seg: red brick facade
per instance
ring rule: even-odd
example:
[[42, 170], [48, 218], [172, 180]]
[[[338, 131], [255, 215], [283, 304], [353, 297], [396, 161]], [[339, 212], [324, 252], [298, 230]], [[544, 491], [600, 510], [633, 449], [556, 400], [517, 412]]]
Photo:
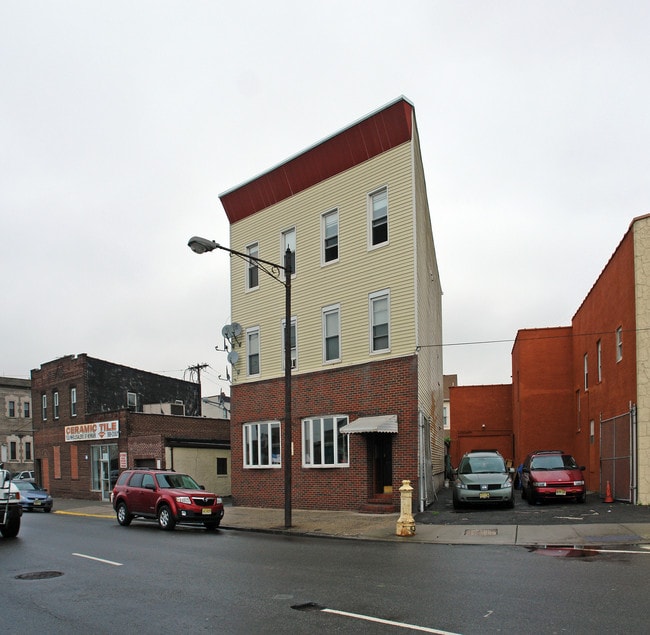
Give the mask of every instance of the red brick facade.
[[[350, 467], [308, 468], [302, 466], [302, 419], [309, 416], [347, 415], [351, 422], [361, 416], [397, 414], [399, 430], [397, 434], [390, 434], [392, 445], [393, 503], [399, 505], [399, 488], [403, 479], [409, 479], [414, 488], [413, 500], [417, 502], [418, 458], [417, 358], [412, 356], [292, 377], [293, 413], [292, 438], [294, 449], [292, 460], [292, 506], [301, 509], [339, 509], [358, 510], [373, 494], [371, 460], [368, 450], [371, 445], [367, 434], [350, 434]], [[233, 503], [244, 506], [279, 507], [284, 506], [284, 474], [281, 468], [245, 469], [242, 463], [243, 451], [242, 424], [250, 422], [273, 419], [284, 421], [284, 378], [232, 386], [231, 438], [233, 462], [232, 473]], [[281, 445], [284, 453], [284, 435]]]

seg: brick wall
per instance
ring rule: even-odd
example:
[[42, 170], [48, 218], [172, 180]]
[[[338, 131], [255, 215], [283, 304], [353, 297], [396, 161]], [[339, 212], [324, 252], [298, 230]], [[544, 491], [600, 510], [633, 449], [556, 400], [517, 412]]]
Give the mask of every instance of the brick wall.
[[[401, 479], [409, 479], [414, 488], [413, 500], [418, 501], [418, 465], [417, 361], [415, 357], [407, 357], [295, 376], [292, 380], [292, 439], [294, 446], [292, 461], [292, 507], [304, 509], [343, 509], [358, 510], [372, 494], [371, 470], [368, 452], [369, 442], [367, 434], [350, 434], [350, 468], [302, 468], [301, 420], [307, 417], [339, 414], [349, 416], [350, 422], [361, 416], [397, 414], [399, 433], [390, 435], [392, 443], [392, 473], [393, 499], [398, 504]], [[280, 507], [284, 505], [284, 469], [244, 469], [242, 426], [246, 422], [284, 420], [284, 378], [232, 386], [232, 491], [235, 504], [247, 506]], [[281, 441], [284, 456], [284, 426]]]

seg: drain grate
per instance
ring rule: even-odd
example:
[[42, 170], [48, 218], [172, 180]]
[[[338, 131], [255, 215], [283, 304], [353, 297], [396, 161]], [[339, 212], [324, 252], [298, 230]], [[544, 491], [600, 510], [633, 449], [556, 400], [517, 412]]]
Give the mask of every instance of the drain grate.
[[33, 572], [21, 574], [18, 575], [14, 578], [21, 580], [40, 580], [53, 578], [58, 577], [63, 575], [63, 573], [58, 571], [42, 571], [38, 572]]
[[469, 536], [494, 536], [498, 535], [498, 529], [469, 529], [464, 531], [464, 535]]

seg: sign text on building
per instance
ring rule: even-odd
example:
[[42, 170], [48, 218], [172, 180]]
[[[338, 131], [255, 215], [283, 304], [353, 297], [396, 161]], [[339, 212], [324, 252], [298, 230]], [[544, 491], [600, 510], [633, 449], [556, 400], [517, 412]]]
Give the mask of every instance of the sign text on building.
[[119, 420], [81, 424], [77, 425], [65, 426], [65, 438], [66, 442], [82, 441], [87, 440], [99, 440], [119, 438]]

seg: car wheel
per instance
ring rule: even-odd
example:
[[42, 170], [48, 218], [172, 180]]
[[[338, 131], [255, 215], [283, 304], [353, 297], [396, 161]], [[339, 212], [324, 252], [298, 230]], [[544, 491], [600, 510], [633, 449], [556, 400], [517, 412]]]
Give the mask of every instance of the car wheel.
[[577, 502], [582, 504], [586, 503], [586, 494], [582, 494], [582, 495], [578, 497]]
[[130, 514], [126, 505], [122, 500], [117, 507], [116, 514], [118, 523], [123, 526], [129, 526], [133, 518], [131, 514]]
[[4, 538], [14, 538], [18, 535], [20, 527], [21, 521], [20, 515], [16, 514], [12, 514], [7, 520], [6, 524], [0, 528], [0, 532]]
[[453, 508], [456, 510], [458, 510], [462, 508], [462, 503], [455, 497], [453, 497]]
[[160, 507], [158, 515], [158, 523], [161, 529], [169, 531], [173, 530], [176, 524], [176, 521], [173, 515], [169, 506], [165, 504]]
[[534, 505], [536, 504], [536, 500], [532, 491], [532, 488], [531, 491], [528, 492], [526, 498], [529, 504], [530, 505]]
[[526, 500], [527, 499], [526, 490], [524, 487], [522, 487], [521, 492], [521, 496], [522, 500]]
[[42, 510], [46, 513], [47, 513], [51, 512], [51, 508], [44, 508], [44, 510]]
[[216, 522], [208, 522], [204, 523], [205, 529], [208, 531], [215, 531], [219, 526], [220, 522], [218, 521]]
[[506, 507], [510, 509], [514, 508], [515, 504], [514, 497], [514, 493], [513, 495], [506, 504]]

